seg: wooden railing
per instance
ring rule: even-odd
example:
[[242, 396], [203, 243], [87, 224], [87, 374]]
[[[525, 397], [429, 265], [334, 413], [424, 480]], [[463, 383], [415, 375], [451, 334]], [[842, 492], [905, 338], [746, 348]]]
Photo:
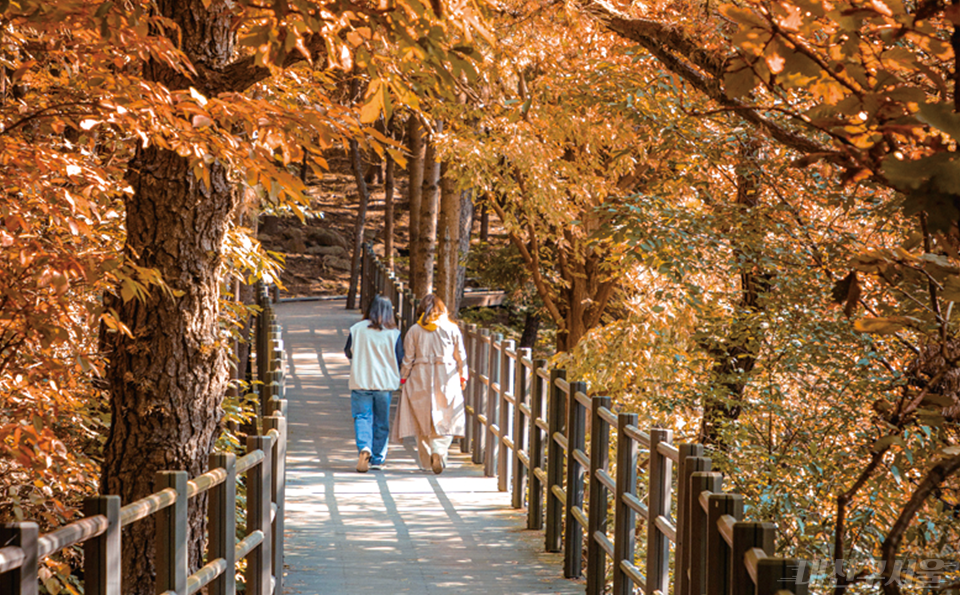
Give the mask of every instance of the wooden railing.
[[[581, 577], [585, 558], [586, 594], [597, 595], [610, 591], [616, 595], [631, 595], [637, 586], [645, 593], [667, 593], [672, 579], [674, 595], [806, 595], [807, 576], [796, 577], [801, 568], [810, 568], [796, 559], [774, 557], [775, 524], [743, 521], [743, 496], [723, 491], [723, 475], [714, 471], [700, 444], [674, 444], [672, 431], [655, 427], [643, 432], [636, 413], [615, 412], [609, 397], [589, 395], [586, 383], [567, 380], [566, 371], [531, 358], [531, 351], [475, 325], [463, 326], [471, 376], [464, 393], [468, 424], [460, 448], [491, 477], [497, 476], [499, 490], [511, 492], [513, 508], [527, 507], [527, 528], [544, 531], [546, 552], [564, 552], [564, 577]], [[364, 305], [376, 292], [392, 298], [406, 330], [413, 322], [418, 303], [384, 267], [368, 245], [364, 255]], [[645, 560], [637, 559], [636, 535], [645, 535]], [[610, 466], [612, 428], [616, 430], [615, 471]], [[638, 533], [638, 518], [644, 520], [644, 532]]]
[[[152, 516], [156, 525], [156, 593], [164, 595], [193, 595], [209, 585], [210, 595], [232, 595], [236, 593], [236, 562], [246, 558], [245, 587], [246, 595], [282, 594], [286, 427], [286, 401], [280, 398], [283, 393], [282, 338], [266, 289], [258, 295], [262, 308], [257, 327], [257, 359], [260, 372], [264, 435], [247, 437], [245, 456], [218, 452], [210, 455], [208, 472], [190, 480], [185, 471], [162, 471], [156, 474], [155, 493], [121, 507], [120, 496], [109, 495], [86, 499], [83, 509], [85, 518], [40, 536], [37, 523], [25, 522], [0, 525], [0, 595], [36, 595], [40, 561], [65, 548], [82, 543], [84, 554], [83, 579], [85, 595], [117, 595], [121, 594], [121, 528]], [[195, 573], [188, 574], [188, 500], [207, 491], [208, 536], [207, 563]], [[238, 543], [236, 539], [237, 477], [246, 473], [246, 535]]]

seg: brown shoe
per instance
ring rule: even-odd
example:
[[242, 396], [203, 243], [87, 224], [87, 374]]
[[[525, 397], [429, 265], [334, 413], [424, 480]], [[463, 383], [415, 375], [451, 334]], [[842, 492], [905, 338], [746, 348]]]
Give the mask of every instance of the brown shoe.
[[431, 455], [431, 467], [433, 472], [438, 475], [441, 474], [444, 469], [445, 465], [443, 459], [440, 455], [435, 453]]
[[369, 470], [371, 455], [371, 453], [365, 450], [360, 452], [357, 465], [355, 470], [360, 473], [365, 473]]

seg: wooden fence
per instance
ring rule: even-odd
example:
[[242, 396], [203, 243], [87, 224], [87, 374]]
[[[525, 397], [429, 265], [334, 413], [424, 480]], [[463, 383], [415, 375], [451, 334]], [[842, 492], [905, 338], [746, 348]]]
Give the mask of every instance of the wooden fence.
[[[637, 414], [613, 411], [609, 397], [589, 395], [586, 383], [568, 380], [565, 371], [531, 358], [530, 349], [516, 349], [513, 341], [470, 324], [463, 328], [471, 374], [465, 393], [467, 428], [460, 448], [491, 477], [497, 476], [500, 491], [511, 491], [513, 508], [527, 507], [528, 529], [544, 530], [546, 552], [564, 552], [564, 577], [574, 578], [586, 573], [586, 595], [598, 595], [611, 590], [616, 595], [631, 595], [637, 586], [645, 593], [667, 593], [672, 579], [674, 595], [806, 595], [808, 576], [796, 577], [803, 565], [799, 559], [774, 558], [775, 524], [743, 521], [743, 496], [723, 491], [723, 475], [714, 471], [700, 444], [674, 444], [672, 431], [657, 427], [643, 432]], [[392, 299], [399, 313], [403, 330], [414, 324], [417, 300], [386, 270], [368, 244], [364, 254], [361, 304], [367, 304], [376, 292]], [[637, 535], [645, 538], [644, 560], [637, 559]], [[615, 476], [610, 464], [611, 451], [615, 453]], [[615, 449], [610, 448], [612, 429], [615, 433]]]
[[[209, 595], [232, 595], [236, 593], [236, 562], [246, 558], [245, 587], [246, 595], [282, 594], [286, 427], [286, 401], [280, 398], [283, 393], [282, 338], [266, 289], [257, 296], [263, 309], [257, 321], [257, 358], [259, 378], [266, 379], [260, 390], [264, 436], [248, 436], [245, 455], [238, 459], [233, 453], [211, 453], [208, 472], [189, 481], [185, 471], [160, 471], [155, 478], [156, 493], [121, 507], [120, 496], [106, 495], [84, 501], [84, 518], [41, 536], [36, 523], [24, 522], [0, 525], [0, 592], [4, 595], [35, 595], [38, 591], [38, 571], [41, 560], [63, 549], [82, 543], [84, 552], [83, 584], [86, 595], [119, 595], [121, 591], [121, 528], [152, 516], [156, 525], [156, 593], [163, 595], [193, 595], [208, 585]], [[208, 534], [207, 563], [194, 574], [188, 573], [188, 500], [207, 491]], [[246, 534], [238, 543], [236, 533], [237, 477], [246, 473]]]

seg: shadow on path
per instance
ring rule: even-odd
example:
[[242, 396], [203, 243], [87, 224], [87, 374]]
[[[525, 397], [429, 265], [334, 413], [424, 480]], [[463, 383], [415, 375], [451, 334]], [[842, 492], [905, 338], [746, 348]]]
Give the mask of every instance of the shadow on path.
[[392, 445], [384, 470], [360, 474], [355, 472], [356, 457], [348, 389], [349, 363], [342, 351], [348, 329], [359, 318], [357, 313], [345, 311], [342, 304], [323, 302], [282, 303], [277, 308], [287, 354], [286, 398], [289, 402], [289, 437], [287, 467], [286, 593], [312, 595], [388, 595], [400, 593], [499, 595], [584, 593], [582, 583], [562, 579], [561, 555], [542, 552], [542, 533], [524, 530], [525, 516], [509, 507], [509, 494], [498, 492], [495, 479], [482, 477], [482, 469], [470, 463], [468, 456], [452, 452], [449, 467], [439, 476], [417, 470], [414, 444]]

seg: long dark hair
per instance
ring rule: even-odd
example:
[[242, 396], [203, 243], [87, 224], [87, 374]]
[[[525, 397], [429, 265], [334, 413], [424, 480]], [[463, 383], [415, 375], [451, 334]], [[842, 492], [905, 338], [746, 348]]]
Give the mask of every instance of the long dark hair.
[[443, 301], [437, 296], [431, 293], [422, 298], [419, 306], [423, 317], [423, 321], [426, 325], [437, 320], [445, 314], [449, 317], [449, 313]]
[[376, 295], [372, 300], [364, 317], [369, 323], [369, 327], [376, 330], [393, 329], [397, 328], [392, 302], [381, 295]]

